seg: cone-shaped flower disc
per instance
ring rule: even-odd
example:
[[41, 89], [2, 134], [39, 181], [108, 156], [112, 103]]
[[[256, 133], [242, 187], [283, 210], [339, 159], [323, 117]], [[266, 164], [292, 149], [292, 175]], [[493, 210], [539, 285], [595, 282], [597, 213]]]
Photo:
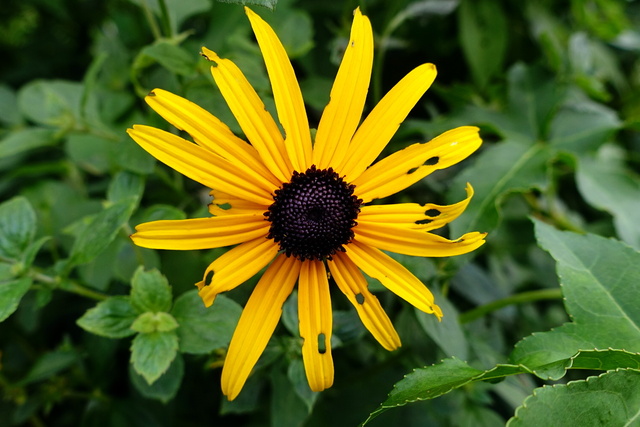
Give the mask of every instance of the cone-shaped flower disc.
[[356, 8], [350, 38], [313, 142], [301, 92], [286, 52], [272, 28], [250, 9], [245, 8], [265, 61], [283, 134], [240, 69], [232, 62], [203, 47], [202, 55], [213, 63], [212, 76], [249, 142], [234, 135], [220, 120], [187, 100], [158, 88], [150, 93], [145, 101], [171, 124], [192, 136], [193, 142], [152, 127], [137, 125], [128, 131], [131, 137], [154, 157], [188, 177], [212, 189], [209, 218], [151, 222], [138, 225], [131, 239], [141, 247], [184, 250], [214, 248], [237, 245], [211, 263], [197, 286], [205, 305], [210, 307], [218, 294], [235, 288], [266, 267], [243, 312], [232, 339], [222, 373], [222, 390], [230, 400], [238, 395], [267, 344], [281, 316], [282, 306], [297, 284], [302, 356], [311, 390], [320, 391], [333, 385], [333, 366], [331, 350], [332, 318], [328, 273], [355, 308], [364, 325], [386, 350], [399, 348], [400, 339], [377, 298], [369, 291], [363, 273], [381, 282], [385, 287], [423, 312], [443, 316], [430, 291], [413, 274], [382, 251], [427, 257], [455, 256], [472, 251], [484, 243], [484, 233], [470, 232], [453, 241], [429, 232], [452, 221], [464, 211], [474, 191], [468, 184], [466, 200], [447, 206], [415, 203], [367, 205], [371, 200], [395, 194], [437, 170], [446, 168], [468, 157], [482, 144], [476, 127], [455, 128], [426, 143], [415, 144], [372, 164], [389, 142], [399, 126], [437, 76], [434, 64], [419, 65], [392, 88], [360, 124], [370, 80], [373, 56], [373, 35], [369, 20]]

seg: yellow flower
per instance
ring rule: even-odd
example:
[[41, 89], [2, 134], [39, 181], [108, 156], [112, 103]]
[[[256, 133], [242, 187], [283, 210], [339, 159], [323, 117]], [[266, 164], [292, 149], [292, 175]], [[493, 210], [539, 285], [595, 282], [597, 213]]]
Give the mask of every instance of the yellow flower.
[[219, 119], [187, 100], [158, 88], [146, 98], [147, 104], [177, 128], [189, 133], [195, 144], [174, 134], [138, 124], [127, 132], [146, 151], [175, 170], [212, 189], [211, 218], [155, 221], [138, 225], [132, 238], [136, 245], [148, 248], [190, 250], [235, 246], [210, 264], [197, 287], [206, 307], [212, 305], [217, 294], [231, 290], [267, 267], [248, 301], [231, 340], [222, 373], [222, 390], [230, 401], [237, 396], [267, 344], [281, 316], [283, 304], [298, 283], [298, 310], [303, 360], [309, 385], [316, 392], [331, 387], [334, 375], [331, 351], [332, 313], [329, 285], [329, 276], [354, 306], [364, 325], [384, 348], [392, 351], [401, 345], [397, 332], [375, 296], [368, 289], [363, 272], [423, 312], [443, 316], [430, 291], [413, 274], [382, 251], [425, 257], [453, 256], [469, 252], [484, 244], [484, 233], [472, 232], [452, 241], [429, 232], [454, 220], [464, 211], [474, 191], [468, 184], [466, 200], [447, 206], [414, 203], [367, 205], [373, 200], [397, 193], [437, 170], [446, 168], [466, 158], [482, 144], [476, 127], [458, 127], [426, 143], [414, 144], [373, 164], [410, 111], [437, 76], [434, 64], [421, 64], [398, 82], [360, 124], [372, 70], [373, 38], [370, 21], [356, 8], [350, 38], [313, 142], [301, 92], [288, 56], [272, 28], [250, 9], [245, 9], [264, 58], [284, 135], [237, 65], [204, 47], [201, 54], [215, 65], [210, 68], [214, 79], [250, 144], [234, 135]]

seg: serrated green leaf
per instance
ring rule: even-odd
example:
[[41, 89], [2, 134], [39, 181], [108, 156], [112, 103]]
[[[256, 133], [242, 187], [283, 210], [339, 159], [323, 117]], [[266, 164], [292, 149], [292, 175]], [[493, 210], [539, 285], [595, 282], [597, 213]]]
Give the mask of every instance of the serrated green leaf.
[[421, 400], [433, 399], [468, 384], [481, 381], [493, 383], [501, 381], [506, 377], [519, 374], [533, 373], [543, 378], [559, 379], [565, 375], [567, 369], [611, 370], [621, 368], [629, 368], [636, 369], [640, 367], [640, 353], [629, 353], [624, 350], [601, 350], [581, 351], [569, 358], [559, 360], [550, 365], [537, 367], [520, 365], [500, 364], [491, 369], [483, 370], [475, 369], [459, 359], [453, 358], [445, 359], [438, 364], [415, 370], [395, 385], [387, 400], [375, 411], [370, 415], [365, 424], [369, 421], [388, 409]]
[[157, 270], [144, 271], [144, 267], [140, 266], [135, 272], [131, 282], [131, 302], [133, 307], [140, 313], [147, 312], [167, 312], [171, 307], [172, 297], [171, 288], [166, 278]]
[[579, 159], [576, 179], [579, 191], [586, 201], [592, 206], [610, 213], [614, 218], [614, 223], [619, 238], [640, 251], [640, 223], [636, 217], [640, 211], [640, 179], [629, 171], [622, 162], [601, 155], [596, 158], [588, 157], [583, 157]]
[[57, 142], [54, 131], [50, 129], [36, 128], [26, 128], [10, 133], [1, 140], [0, 141], [0, 159], [4, 158], [42, 147], [53, 145]]
[[548, 179], [546, 168], [552, 154], [548, 147], [542, 144], [535, 144], [531, 145], [513, 140], [506, 140], [499, 144], [488, 148], [477, 157], [474, 164], [466, 169], [454, 179], [452, 187], [457, 191], [447, 199], [452, 202], [461, 200], [460, 192], [465, 186], [467, 182], [471, 183], [475, 191], [475, 195], [464, 213], [457, 219], [450, 224], [452, 236], [460, 236], [466, 232], [471, 231], [490, 232], [497, 226], [500, 220], [500, 204], [505, 196], [512, 193], [527, 191], [533, 188], [546, 188]]
[[632, 352], [640, 352], [640, 307], [637, 303], [637, 297], [640, 293], [640, 253], [617, 241], [590, 234], [586, 235], [559, 231], [544, 223], [534, 220], [538, 242], [557, 262], [557, 270], [564, 296], [566, 309], [573, 321], [551, 331], [533, 334], [518, 343], [510, 357], [511, 361], [529, 366], [539, 366], [570, 357], [579, 350], [616, 348]]
[[166, 372], [176, 356], [178, 348], [178, 337], [174, 331], [166, 332], [160, 332], [158, 331], [149, 333], [138, 333], [131, 344], [131, 362], [135, 371], [143, 377], [150, 386], [152, 384]]
[[0, 281], [0, 322], [1, 322], [8, 318], [11, 314], [15, 312], [22, 298], [28, 291], [32, 283], [31, 277], [23, 277], [17, 279]]
[[510, 375], [528, 372], [525, 367], [514, 365], [498, 365], [493, 369], [485, 371], [473, 368], [466, 363], [456, 358], [445, 359], [438, 364], [415, 370], [395, 385], [385, 402], [375, 411], [371, 413], [365, 424], [386, 410], [420, 400], [426, 400], [435, 398], [447, 393], [454, 389], [459, 388], [474, 381], [494, 380]]
[[90, 309], [81, 317], [77, 320], [77, 324], [82, 328], [94, 334], [110, 338], [121, 338], [129, 336], [135, 333], [130, 327], [138, 315], [132, 306], [128, 296], [116, 296], [100, 302], [94, 308]]
[[18, 260], [34, 238], [36, 230], [36, 215], [34, 210], [30, 203], [25, 197], [18, 196], [0, 204], [0, 256], [12, 259]]
[[525, 400], [522, 406], [517, 409], [516, 415], [507, 422], [507, 427], [548, 426], [637, 426], [640, 412], [640, 371], [631, 369], [624, 369], [619, 371], [608, 372], [597, 377], [592, 377], [579, 381], [573, 381], [565, 385], [544, 386], [535, 390], [533, 394]]
[[144, 333], [149, 333], [157, 331], [162, 332], [166, 332], [171, 331], [177, 328], [178, 324], [174, 318], [169, 313], [161, 312], [154, 313], [150, 312], [145, 312], [137, 317], [131, 326], [131, 329], [137, 332]]
[[25, 250], [22, 255], [21, 259], [22, 269], [28, 269], [33, 263], [37, 254], [44, 244], [51, 239], [51, 236], [45, 236], [38, 239], [30, 244]]
[[232, 300], [222, 295], [217, 296], [212, 307], [206, 308], [198, 294], [197, 289], [185, 293], [176, 299], [171, 313], [180, 325], [176, 331], [180, 339], [180, 349], [182, 353], [201, 354], [206, 354], [217, 348], [227, 347], [243, 308]]
[[90, 261], [103, 251], [115, 238], [119, 230], [128, 220], [135, 208], [136, 202], [135, 198], [129, 198], [113, 204], [94, 216], [81, 233], [77, 237], [71, 250], [70, 261], [70, 265], [82, 264]]
[[501, 71], [508, 41], [507, 20], [502, 8], [495, 2], [487, 0], [466, 0], [461, 2], [459, 10], [459, 36], [465, 57], [470, 66], [474, 80], [480, 87], [484, 87], [492, 76]]
[[182, 357], [179, 353], [171, 364], [166, 372], [162, 375], [152, 384], [148, 384], [144, 378], [136, 372], [130, 364], [129, 376], [133, 385], [140, 394], [147, 398], [159, 400], [165, 404], [174, 398], [180, 387], [184, 373], [184, 362]]

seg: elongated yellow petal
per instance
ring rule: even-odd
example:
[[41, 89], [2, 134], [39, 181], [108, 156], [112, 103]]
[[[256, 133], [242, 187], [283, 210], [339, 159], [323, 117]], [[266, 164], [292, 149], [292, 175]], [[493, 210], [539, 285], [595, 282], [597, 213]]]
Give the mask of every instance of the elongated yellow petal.
[[183, 130], [190, 134], [197, 144], [230, 161], [236, 168], [241, 169], [243, 174], [249, 174], [259, 181], [267, 181], [271, 187], [276, 188], [281, 184], [276, 177], [269, 171], [261, 160], [255, 148], [233, 134], [229, 128], [216, 117], [197, 105], [181, 97], [161, 89], [154, 89], [144, 100], [159, 114], [178, 129]]
[[211, 214], [215, 216], [245, 214], [262, 214], [267, 211], [268, 206], [247, 201], [213, 189], [210, 194], [213, 198], [212, 202], [208, 205], [208, 209]]
[[277, 125], [259, 97], [244, 75], [236, 65], [231, 60], [219, 58], [216, 53], [202, 46], [203, 56], [217, 65], [210, 68], [214, 79], [223, 96], [247, 138], [258, 152], [262, 160], [270, 171], [282, 182], [286, 182], [290, 179], [293, 169], [286, 150], [283, 137]]
[[265, 348], [278, 323], [282, 313], [282, 306], [293, 289], [300, 270], [300, 262], [294, 258], [289, 258], [281, 254], [274, 260], [256, 286], [243, 311], [229, 346], [221, 378], [222, 390], [229, 400], [235, 399], [240, 392], [249, 375]]
[[360, 242], [380, 249], [408, 255], [426, 257], [443, 257], [461, 255], [472, 251], [483, 245], [486, 233], [471, 232], [454, 241], [448, 240], [441, 236], [417, 229], [411, 229], [383, 224], [371, 223], [359, 223], [354, 230], [356, 239]]
[[332, 320], [332, 313], [328, 282], [325, 267], [321, 261], [305, 261], [301, 263], [298, 290], [298, 310], [300, 334], [303, 339], [302, 355], [306, 374], [311, 390], [316, 391], [321, 391], [331, 386], [333, 382], [334, 370], [331, 352]]
[[271, 240], [262, 236], [231, 249], [211, 263], [205, 272], [203, 280], [195, 285], [199, 288], [199, 294], [207, 308], [212, 305], [217, 294], [233, 289], [255, 275], [271, 261], [277, 254], [279, 246]]
[[284, 48], [274, 31], [262, 18], [245, 6], [245, 11], [250, 21], [265, 62], [271, 84], [279, 119], [285, 131], [286, 137], [285, 145], [292, 164], [295, 170], [302, 172], [311, 166], [311, 157], [312, 147], [308, 121], [305, 107], [301, 92], [292, 66]]
[[436, 170], [447, 168], [463, 160], [479, 148], [482, 142], [479, 136], [477, 127], [469, 126], [464, 126], [446, 132], [426, 143], [412, 145], [385, 158], [373, 165], [358, 177], [353, 183], [357, 188], [358, 196], [367, 202], [376, 198], [382, 198], [400, 191], [420, 180]]
[[157, 249], [190, 250], [217, 248], [236, 244], [262, 237], [267, 237], [269, 226], [269, 222], [261, 215], [245, 214], [247, 215], [239, 215], [180, 220], [163, 220], [144, 223], [136, 226], [136, 233], [131, 236], [135, 244], [142, 247]]
[[362, 207], [358, 217], [358, 224], [366, 224], [370, 223], [382, 225], [397, 226], [428, 231], [437, 229], [449, 223], [457, 218], [467, 207], [473, 195], [473, 189], [469, 183], [467, 183], [466, 190], [467, 194], [467, 198], [457, 203], [450, 205], [439, 205], [430, 203], [422, 205], [414, 203], [389, 204], [385, 205], [370, 205]]
[[273, 202], [269, 187], [264, 180], [260, 180], [244, 174], [228, 161], [210, 151], [170, 133], [149, 126], [135, 125], [128, 133], [140, 146], [160, 161], [186, 176], [210, 188], [215, 188], [235, 195], [239, 198], [268, 206]]
[[387, 350], [392, 351], [398, 348], [401, 344], [400, 339], [389, 318], [380, 304], [378, 300], [368, 289], [367, 281], [354, 263], [343, 253], [339, 252], [333, 256], [333, 259], [327, 262], [333, 278], [340, 289], [354, 306], [365, 327], [369, 330], [377, 341]]
[[354, 13], [354, 18], [351, 29], [351, 35], [331, 91], [330, 100], [323, 113], [316, 133], [313, 157], [313, 163], [322, 169], [340, 164], [345, 157], [349, 143], [356, 130], [361, 118], [370, 81], [373, 58], [373, 35], [371, 25], [367, 17], [362, 15], [358, 7]]
[[369, 276], [378, 280], [391, 291], [417, 308], [427, 313], [434, 313], [438, 318], [442, 317], [441, 309], [435, 304], [433, 296], [426, 286], [408, 270], [396, 261], [376, 248], [366, 245], [355, 240], [345, 246], [347, 250], [347, 256], [365, 273]]
[[336, 170], [347, 176], [347, 182], [353, 182], [377, 158], [408, 114], [435, 79], [437, 73], [434, 64], [423, 64], [410, 72], [387, 93], [366, 118], [353, 137], [346, 156], [342, 163]]

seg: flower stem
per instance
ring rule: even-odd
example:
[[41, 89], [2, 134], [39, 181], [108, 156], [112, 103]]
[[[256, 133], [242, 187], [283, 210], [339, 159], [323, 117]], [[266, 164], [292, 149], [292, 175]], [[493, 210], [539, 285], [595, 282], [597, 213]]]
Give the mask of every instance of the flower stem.
[[161, 20], [164, 31], [165, 38], [172, 38], [173, 36], [168, 9], [166, 5], [166, 0], [158, 0], [160, 8], [161, 14]]
[[146, 0], [142, 0], [142, 6], [148, 23], [154, 38], [154, 39], [158, 40], [163, 37], [151, 10]]
[[107, 299], [108, 295], [102, 293], [91, 289], [71, 280], [60, 280], [59, 278], [46, 275], [32, 270], [29, 275], [33, 280], [44, 284], [50, 287], [63, 290], [72, 293], [95, 300], [100, 301]]
[[459, 315], [458, 319], [460, 323], [468, 323], [509, 305], [529, 303], [544, 300], [553, 300], [562, 298], [562, 293], [560, 288], [555, 288], [553, 289], [544, 289], [533, 291], [524, 292], [512, 295], [475, 308]]

